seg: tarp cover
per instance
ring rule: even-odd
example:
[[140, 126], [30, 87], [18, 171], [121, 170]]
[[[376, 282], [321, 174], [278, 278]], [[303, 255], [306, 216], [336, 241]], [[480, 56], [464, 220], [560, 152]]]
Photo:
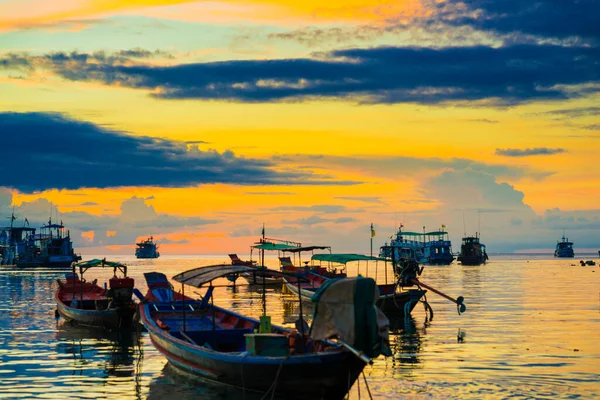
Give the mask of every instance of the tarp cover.
[[310, 335], [313, 340], [319, 340], [337, 338], [363, 352], [370, 357], [375, 357], [380, 354], [391, 355], [389, 344], [389, 321], [382, 311], [375, 306], [379, 296], [379, 290], [374, 280], [370, 278], [355, 277], [357, 278], [333, 279], [328, 281], [313, 295], [312, 300], [316, 305]]
[[231, 274], [254, 271], [256, 271], [256, 268], [244, 265], [221, 264], [217, 265], [207, 266], [200, 267], [186, 271], [174, 276], [173, 280], [190, 286], [199, 287], [215, 279]]
[[323, 261], [328, 262], [333, 262], [343, 264], [354, 261], [388, 261], [384, 258], [374, 257], [359, 254], [343, 253], [339, 253], [337, 254], [316, 254], [311, 257], [311, 260]]
[[304, 247], [296, 247], [288, 249], [284, 249], [281, 251], [286, 252], [298, 253], [300, 252], [318, 250], [329, 250], [332, 248], [329, 246], [308, 246]]

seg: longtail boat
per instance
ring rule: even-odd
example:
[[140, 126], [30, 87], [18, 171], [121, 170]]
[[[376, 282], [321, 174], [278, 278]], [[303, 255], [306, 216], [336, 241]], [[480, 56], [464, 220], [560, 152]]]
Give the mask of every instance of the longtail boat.
[[[256, 273], [253, 267], [240, 265], [220, 265], [196, 268], [177, 275], [172, 279], [182, 284], [182, 292], [177, 294], [163, 273], [145, 273], [149, 289], [144, 301], [140, 306], [140, 319], [148, 331], [152, 343], [168, 360], [176, 368], [221, 385], [237, 388], [245, 392], [255, 392], [272, 398], [276, 395], [288, 398], [315, 399], [343, 399], [369, 360], [381, 353], [389, 354], [387, 331], [389, 322], [374, 306], [378, 293], [373, 280], [365, 279], [346, 280], [340, 285], [329, 285], [321, 303], [316, 304], [321, 310], [341, 303], [340, 296], [348, 297], [347, 292], [356, 293], [347, 308], [353, 311], [342, 327], [334, 330], [335, 322], [327, 318], [332, 316], [325, 312], [315, 316], [314, 330], [309, 337], [300, 311], [299, 330], [288, 329], [270, 324], [270, 318], [264, 315], [258, 320], [213, 305], [213, 281], [233, 273]], [[184, 285], [196, 287], [208, 286], [203, 298], [195, 300], [185, 296]]]
[[[57, 306], [56, 312], [66, 320], [82, 325], [112, 329], [117, 329], [127, 327], [131, 325], [136, 308], [135, 304], [132, 300], [134, 282], [132, 278], [127, 277], [127, 268], [124, 264], [96, 259], [72, 265], [72, 272], [66, 274], [66, 280], [57, 279], [58, 289], [55, 294], [55, 299]], [[113, 277], [109, 279], [109, 288], [99, 286], [96, 279], [90, 283], [85, 280], [84, 273], [91, 268], [113, 268]], [[117, 271], [121, 271], [122, 277], [117, 277]]]
[[[293, 293], [301, 296], [303, 300], [310, 301], [319, 288], [332, 278], [338, 278], [335, 274], [342, 273], [345, 277], [346, 265], [351, 262], [383, 262], [386, 269], [388, 259], [358, 254], [345, 254], [314, 254], [311, 258], [311, 262], [319, 261], [320, 265], [313, 265], [307, 275], [303, 276], [307, 281], [299, 282], [293, 277], [284, 277], [286, 288]], [[390, 280], [395, 282], [388, 283], [386, 278], [386, 283], [378, 284], [379, 294], [377, 305], [383, 312], [398, 315], [409, 315], [421, 299], [425, 294], [427, 290], [415, 289], [402, 290], [402, 288], [393, 278], [391, 273]], [[326, 267], [322, 267], [325, 262]], [[368, 277], [368, 268], [366, 271]]]

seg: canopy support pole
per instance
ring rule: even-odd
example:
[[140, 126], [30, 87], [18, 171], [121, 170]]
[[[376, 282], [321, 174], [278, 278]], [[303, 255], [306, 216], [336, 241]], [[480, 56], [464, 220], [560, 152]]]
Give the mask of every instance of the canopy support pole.
[[302, 352], [306, 351], [305, 350], [304, 333], [305, 335], [304, 325], [303, 314], [302, 301], [302, 297], [300, 281], [300, 277], [298, 275], [297, 280], [298, 289], [299, 303], [299, 317], [300, 329], [302, 348]]
[[185, 334], [186, 330], [186, 319], [185, 300], [185, 295], [184, 288], [185, 286], [182, 282], [182, 301], [183, 319], [183, 331]]

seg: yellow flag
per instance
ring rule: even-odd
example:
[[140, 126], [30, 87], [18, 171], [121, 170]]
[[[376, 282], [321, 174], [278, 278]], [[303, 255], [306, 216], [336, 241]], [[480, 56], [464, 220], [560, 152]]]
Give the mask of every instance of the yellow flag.
[[371, 224], [371, 237], [375, 237], [375, 230], [373, 228], [373, 224]]
[[443, 224], [441, 225], [443, 229], [444, 228], [447, 227]]

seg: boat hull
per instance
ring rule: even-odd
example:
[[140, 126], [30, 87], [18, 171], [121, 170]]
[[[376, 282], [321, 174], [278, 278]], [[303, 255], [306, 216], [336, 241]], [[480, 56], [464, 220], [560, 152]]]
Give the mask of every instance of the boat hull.
[[[384, 313], [392, 314], [395, 316], [409, 315], [419, 301], [425, 294], [427, 290], [412, 289], [403, 291], [391, 293], [385, 293], [381, 294], [376, 304]], [[310, 302], [312, 297], [318, 288], [312, 288], [302, 287], [298, 288], [298, 286], [285, 280], [285, 287], [291, 292], [296, 295], [301, 295], [302, 300]], [[380, 285], [380, 290], [387, 291], [384, 285]], [[392, 288], [395, 286], [393, 285], [386, 285]]]
[[168, 360], [176, 368], [199, 377], [219, 384], [231, 386], [247, 391], [266, 393], [274, 386], [276, 394], [288, 398], [311, 399], [343, 399], [350, 387], [358, 377], [365, 364], [349, 352], [338, 350], [322, 353], [313, 353], [283, 357], [250, 356], [245, 352], [225, 353], [212, 350], [206, 347], [195, 345], [175, 337], [158, 327], [150, 315], [149, 305], [143, 305], [140, 310], [141, 321], [148, 330], [152, 343]]
[[116, 309], [102, 310], [86, 310], [74, 308], [67, 305], [62, 301], [57, 293], [54, 298], [57, 304], [57, 310], [64, 319], [80, 325], [109, 329], [118, 329], [130, 327], [132, 323], [135, 311], [135, 307], [124, 307]]
[[241, 273], [240, 276], [244, 279], [251, 285], [265, 285], [269, 286], [282, 285], [283, 283], [283, 278], [279, 276], [270, 276], [266, 277], [258, 272], [256, 273]]

